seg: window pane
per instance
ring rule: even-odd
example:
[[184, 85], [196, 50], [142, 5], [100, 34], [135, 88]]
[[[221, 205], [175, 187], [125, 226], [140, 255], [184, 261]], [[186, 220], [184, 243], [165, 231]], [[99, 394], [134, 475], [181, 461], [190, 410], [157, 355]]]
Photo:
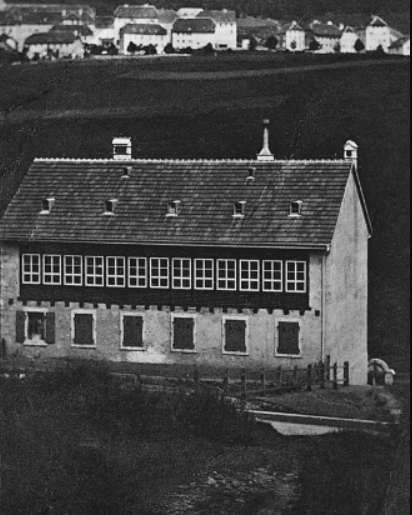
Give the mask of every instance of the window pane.
[[23, 284], [40, 284], [41, 280], [40, 271], [40, 266], [41, 260], [40, 255], [27, 254], [22, 256], [23, 264], [22, 268], [23, 270], [22, 276]]
[[228, 290], [232, 291], [236, 290], [236, 278], [237, 274], [236, 261], [234, 260], [218, 260], [218, 290]]
[[65, 285], [70, 285], [81, 286], [83, 283], [83, 262], [81, 256], [64, 256], [64, 281]]
[[28, 332], [27, 336], [28, 340], [35, 341], [45, 341], [45, 317], [44, 313], [38, 313], [28, 312]]
[[104, 286], [104, 261], [103, 257], [86, 257], [86, 285], [89, 286], [101, 287]]
[[166, 289], [169, 288], [169, 258], [151, 258], [151, 287], [158, 289], [162, 288]]
[[264, 261], [263, 265], [264, 269], [264, 280], [263, 287], [264, 291], [271, 292], [279, 292], [283, 291], [283, 265], [282, 261]]
[[107, 257], [107, 286], [112, 287], [125, 287], [126, 281], [125, 258], [121, 257]]
[[142, 258], [133, 257], [129, 259], [129, 287], [134, 288], [147, 288], [147, 258]]
[[44, 284], [55, 285], [61, 285], [61, 256], [45, 255], [43, 258], [43, 264]]
[[259, 271], [260, 265], [258, 261], [240, 261], [241, 273], [241, 282], [240, 287], [242, 291], [259, 291], [260, 287], [259, 282]]
[[181, 259], [177, 258], [173, 260], [173, 289], [191, 289], [191, 259]]

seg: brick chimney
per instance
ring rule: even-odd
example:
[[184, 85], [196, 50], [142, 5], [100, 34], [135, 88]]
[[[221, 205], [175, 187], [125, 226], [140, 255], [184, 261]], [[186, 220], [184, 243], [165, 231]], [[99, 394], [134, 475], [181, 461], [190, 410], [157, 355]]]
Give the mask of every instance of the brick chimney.
[[112, 142], [113, 148], [113, 159], [117, 161], [128, 161], [132, 160], [132, 141], [130, 137], [115, 137]]
[[257, 157], [258, 162], [259, 161], [274, 161], [274, 156], [271, 151], [270, 148], [270, 137], [269, 130], [270, 120], [266, 119], [263, 121], [264, 125], [264, 138], [263, 147], [260, 153]]

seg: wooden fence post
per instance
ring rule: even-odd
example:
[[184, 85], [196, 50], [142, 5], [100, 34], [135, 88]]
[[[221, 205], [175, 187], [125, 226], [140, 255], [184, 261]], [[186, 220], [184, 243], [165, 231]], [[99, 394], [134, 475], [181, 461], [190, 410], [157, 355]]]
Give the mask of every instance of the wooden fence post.
[[262, 392], [262, 396], [265, 397], [266, 395], [266, 374], [264, 370], [261, 375], [261, 380]]
[[277, 381], [280, 388], [282, 385], [282, 368], [281, 364], [278, 368], [277, 373]]
[[229, 393], [229, 370], [226, 370], [224, 375], [223, 384], [223, 391], [225, 396], [227, 396]]
[[326, 380], [329, 381], [331, 380], [331, 358], [329, 354], [326, 359], [326, 367], [325, 365], [326, 371]]
[[307, 370], [307, 391], [312, 391], [312, 375], [313, 367], [312, 365], [308, 365]]
[[344, 364], [344, 386], [346, 387], [350, 386], [350, 364], [347, 360]]
[[242, 398], [245, 399], [247, 398], [247, 384], [246, 373], [246, 369], [242, 368], [241, 373], [241, 384], [242, 394]]
[[336, 362], [333, 367], [333, 381], [334, 389], [337, 390], [338, 390], [338, 365]]
[[320, 379], [321, 389], [325, 389], [326, 387], [326, 375], [325, 364], [323, 361], [320, 366]]
[[198, 368], [196, 368], [194, 374], [195, 387], [196, 393], [199, 393], [200, 391], [200, 373]]

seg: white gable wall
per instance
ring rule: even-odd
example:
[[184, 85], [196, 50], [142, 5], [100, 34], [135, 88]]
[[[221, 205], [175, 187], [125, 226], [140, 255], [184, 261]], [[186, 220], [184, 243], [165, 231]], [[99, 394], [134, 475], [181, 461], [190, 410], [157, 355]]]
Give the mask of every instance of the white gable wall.
[[[301, 30], [288, 30], [286, 33], [286, 49], [292, 52], [301, 52], [305, 51], [306, 45], [306, 39], [305, 41], [306, 36], [305, 32]], [[294, 49], [294, 43], [296, 43], [296, 47]]]
[[368, 317], [368, 228], [353, 175], [349, 179], [335, 233], [330, 254], [326, 258], [326, 309], [325, 318], [326, 332], [325, 336], [326, 354], [331, 355], [332, 361], [336, 361], [340, 364], [349, 360], [351, 369], [350, 375], [352, 384], [366, 384], [367, 378], [368, 353], [367, 346], [368, 333], [367, 329]]

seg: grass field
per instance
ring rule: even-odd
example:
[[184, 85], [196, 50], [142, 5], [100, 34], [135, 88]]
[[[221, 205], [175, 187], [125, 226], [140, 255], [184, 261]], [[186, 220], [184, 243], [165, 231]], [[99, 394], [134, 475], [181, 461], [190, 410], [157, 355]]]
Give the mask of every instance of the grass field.
[[[361, 177], [370, 209], [375, 231], [370, 247], [370, 355], [388, 356], [392, 365], [406, 369], [409, 349], [409, 269], [410, 63], [400, 58], [366, 63], [364, 57], [324, 56], [292, 56], [265, 54], [199, 58], [174, 58], [166, 60], [127, 60], [15, 66], [1, 69], [0, 84], [0, 170], [2, 177], [2, 205], [3, 209], [33, 157], [110, 157], [112, 136], [122, 134], [133, 136], [135, 157], [160, 158], [251, 158], [261, 149], [261, 118], [270, 117], [272, 121], [272, 149], [278, 158], [334, 158], [342, 155], [343, 144], [349, 138], [357, 141], [361, 148]], [[256, 70], [254, 76], [199, 80], [168, 78], [167, 74], [233, 72]], [[353, 62], [353, 67], [326, 69], [312, 68], [321, 65]], [[280, 73], [281, 68], [303, 68], [298, 71]]]

